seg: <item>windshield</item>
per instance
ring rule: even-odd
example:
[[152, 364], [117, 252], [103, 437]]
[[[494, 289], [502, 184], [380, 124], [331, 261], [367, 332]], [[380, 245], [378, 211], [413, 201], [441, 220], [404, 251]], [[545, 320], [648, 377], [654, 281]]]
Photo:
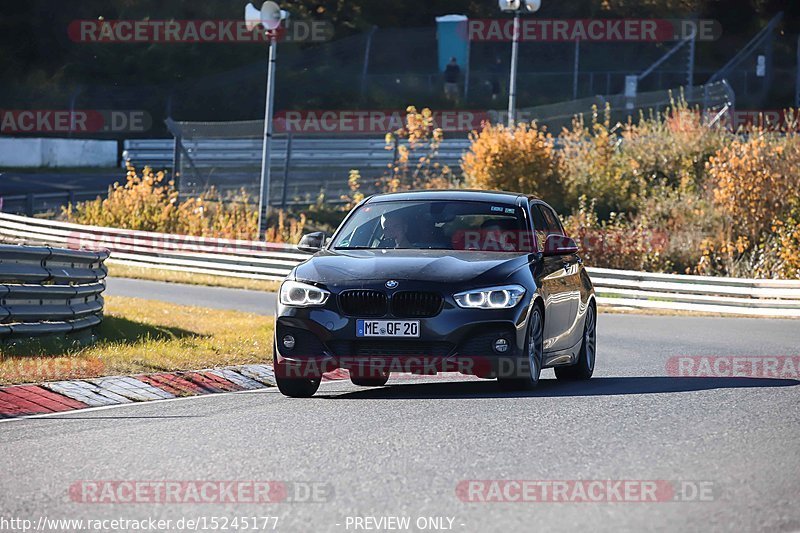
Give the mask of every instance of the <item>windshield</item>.
[[528, 231], [523, 210], [517, 206], [474, 201], [389, 201], [369, 203], [362, 206], [350, 217], [341, 229], [332, 245], [334, 249], [427, 249], [517, 252], [528, 252], [533, 249], [532, 234]]

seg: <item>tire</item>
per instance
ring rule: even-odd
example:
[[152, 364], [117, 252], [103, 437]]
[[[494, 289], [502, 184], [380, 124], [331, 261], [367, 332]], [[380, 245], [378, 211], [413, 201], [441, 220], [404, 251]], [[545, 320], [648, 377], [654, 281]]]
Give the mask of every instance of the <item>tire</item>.
[[317, 391], [321, 382], [321, 377], [309, 378], [291, 378], [285, 377], [286, 372], [281, 370], [281, 364], [277, 362], [277, 348], [273, 344], [273, 357], [274, 373], [277, 386], [280, 392], [287, 397], [300, 398], [307, 398], [313, 396]]
[[557, 379], [564, 381], [589, 380], [593, 374], [596, 358], [596, 312], [594, 306], [590, 305], [586, 314], [582, 344], [579, 354], [578, 361], [573, 365], [556, 367], [554, 368]]
[[517, 366], [517, 370], [527, 370], [527, 377], [498, 377], [498, 383], [501, 388], [505, 390], [530, 390], [534, 388], [538, 385], [542, 368], [543, 354], [544, 318], [541, 307], [537, 304], [534, 308], [528, 321], [528, 330], [526, 336], [527, 360], [520, 361], [521, 364]]
[[320, 386], [321, 379], [289, 379], [278, 377], [276, 373], [276, 380], [279, 391], [286, 396], [296, 398], [307, 398], [313, 396]]
[[378, 376], [369, 376], [371, 377], [358, 376], [352, 373], [352, 370], [350, 374], [350, 379], [353, 384], [358, 386], [371, 387], [377, 387], [384, 386], [387, 382], [389, 378], [389, 373], [387, 372]]

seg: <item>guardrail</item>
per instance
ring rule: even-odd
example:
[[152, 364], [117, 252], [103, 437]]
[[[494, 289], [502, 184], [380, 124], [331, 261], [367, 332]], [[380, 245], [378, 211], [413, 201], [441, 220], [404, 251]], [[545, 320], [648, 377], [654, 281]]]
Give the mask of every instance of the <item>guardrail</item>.
[[[348, 177], [351, 170], [356, 169], [363, 173], [362, 192], [371, 192], [374, 178], [387, 174], [399, 155], [398, 148], [388, 150], [385, 140], [379, 137], [340, 138], [290, 136], [274, 137], [271, 162], [272, 178], [270, 194], [271, 202], [284, 207], [293, 204], [314, 204], [323, 190], [328, 202], [350, 192]], [[179, 136], [174, 140], [167, 139], [125, 140], [124, 145], [123, 160], [130, 160], [135, 167], [147, 165], [157, 169], [178, 166], [174, 170], [180, 193], [194, 195], [212, 187], [224, 193], [234, 193], [243, 190], [257, 197], [262, 154], [261, 138], [188, 138]], [[470, 145], [469, 138], [443, 140], [437, 151], [436, 162], [456, 169]]]
[[149, 268], [255, 279], [282, 280], [292, 268], [309, 256], [289, 245], [241, 240], [207, 238], [118, 229], [84, 225], [0, 213], [0, 238], [10, 242], [42, 243], [74, 249], [107, 249], [114, 254], [107, 262]]
[[104, 279], [108, 271], [102, 262], [110, 255], [107, 251], [93, 252], [54, 248], [47, 246], [41, 247], [0, 244], [0, 338], [27, 337], [76, 333], [100, 325], [103, 312], [103, 299], [101, 294], [105, 289]]
[[[71, 248], [108, 248], [114, 255], [108, 262], [156, 269], [255, 279], [282, 280], [294, 266], [310, 256], [288, 245], [252, 241], [206, 238], [80, 225], [0, 213], [0, 238], [9, 241], [43, 243]], [[781, 317], [800, 317], [800, 281], [748, 279], [678, 275], [595, 268], [588, 268], [597, 292], [598, 304], [619, 308], [662, 309], [696, 312]]]
[[[272, 165], [278, 170], [282, 169], [288, 156], [293, 169], [323, 168], [333, 166], [345, 168], [385, 168], [393, 159], [393, 152], [386, 149], [386, 142], [381, 138], [294, 138], [290, 144], [287, 137], [276, 137], [272, 150]], [[203, 167], [240, 167], [244, 164], [260, 166], [262, 153], [262, 139], [185, 139], [181, 141], [186, 155], [192, 159], [193, 164]], [[129, 159], [136, 166], [148, 165], [155, 168], [172, 167], [176, 141], [172, 139], [132, 139], [124, 141], [123, 162]], [[438, 161], [444, 164], [457, 165], [470, 144], [469, 139], [444, 139], [439, 148]]]
[[662, 309], [680, 311], [779, 317], [800, 317], [800, 281], [680, 275], [594, 268], [588, 268], [600, 304], [614, 307], [646, 309]]

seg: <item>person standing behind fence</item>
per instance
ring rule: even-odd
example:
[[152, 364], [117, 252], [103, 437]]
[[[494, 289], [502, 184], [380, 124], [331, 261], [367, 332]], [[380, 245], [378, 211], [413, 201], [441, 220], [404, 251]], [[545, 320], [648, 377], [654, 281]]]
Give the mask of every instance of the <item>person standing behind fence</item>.
[[458, 84], [461, 70], [455, 57], [451, 57], [450, 61], [447, 65], [444, 71], [444, 86], [445, 98], [458, 104], [459, 96], [459, 88]]
[[503, 74], [503, 68], [502, 61], [498, 56], [492, 66], [489, 83], [491, 88], [491, 96], [493, 102], [500, 96], [501, 90], [501, 78]]

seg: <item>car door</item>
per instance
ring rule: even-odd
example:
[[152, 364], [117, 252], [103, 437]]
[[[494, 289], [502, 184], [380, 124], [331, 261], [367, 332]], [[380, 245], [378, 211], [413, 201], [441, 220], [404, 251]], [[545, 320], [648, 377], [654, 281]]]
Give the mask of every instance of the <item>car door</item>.
[[[572, 304], [568, 280], [569, 270], [564, 266], [565, 262], [563, 256], [542, 256], [542, 272], [539, 280], [541, 284], [540, 291], [545, 303], [544, 348], [546, 352], [560, 351], [570, 347], [567, 337], [574, 314], [571, 308]], [[538, 252], [543, 252], [547, 236], [558, 229], [549, 225], [544, 209], [550, 209], [541, 202], [535, 201], [530, 204], [531, 215], [537, 242]]]
[[[556, 256], [564, 270], [563, 281], [565, 285], [565, 296], [569, 301], [569, 310], [563, 335], [566, 347], [571, 347], [582, 339], [582, 332], [577, 321], [580, 301], [581, 289], [580, 266], [581, 260], [577, 254], [572, 253]], [[567, 236], [556, 212], [548, 205], [541, 203], [539, 206], [546, 221], [549, 235]]]

